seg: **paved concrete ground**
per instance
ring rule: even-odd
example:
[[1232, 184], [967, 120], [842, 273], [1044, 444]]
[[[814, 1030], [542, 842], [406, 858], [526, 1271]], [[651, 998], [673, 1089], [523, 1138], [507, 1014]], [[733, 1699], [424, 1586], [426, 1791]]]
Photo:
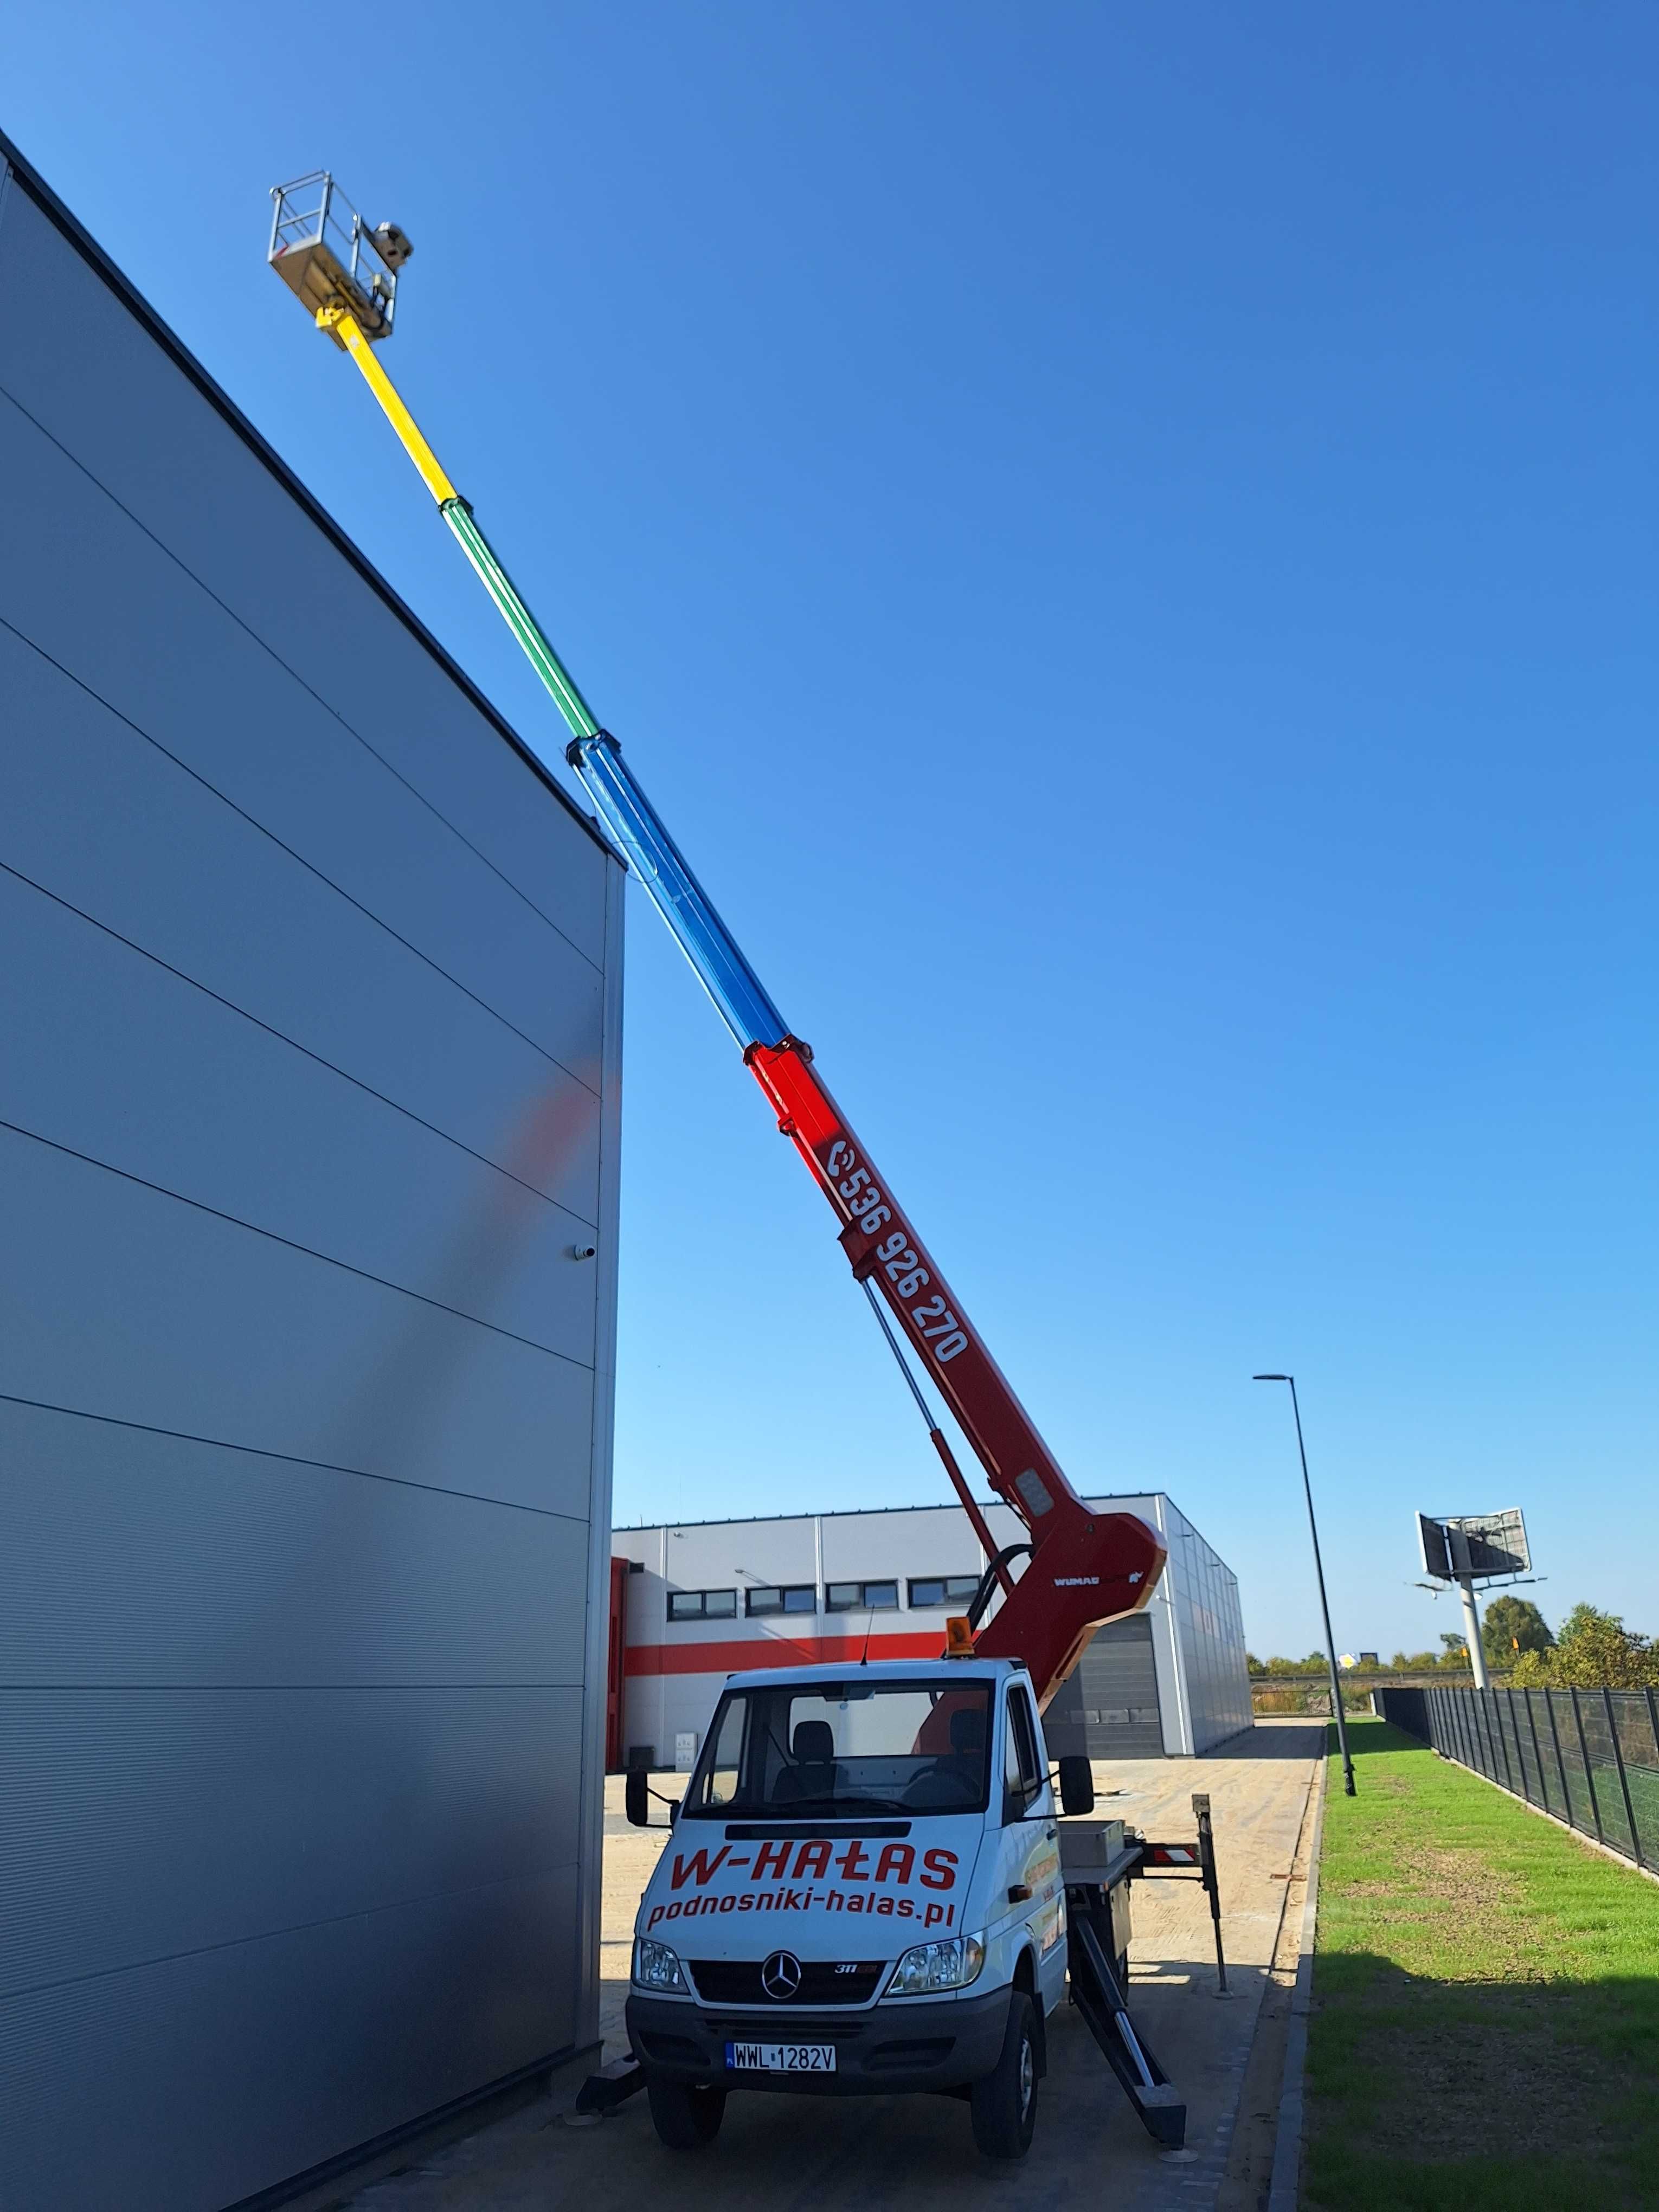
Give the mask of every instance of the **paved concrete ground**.
[[[1218, 2000], [1208, 1905], [1197, 1883], [1149, 1882], [1136, 1887], [1130, 1972], [1134, 2016], [1188, 2100], [1190, 2164], [1160, 2159], [1073, 2008], [1053, 2021], [1035, 2147], [1021, 2165], [1000, 2166], [976, 2154], [962, 2103], [926, 2097], [843, 2100], [733, 2094], [716, 2144], [699, 2154], [671, 2154], [657, 2143], [642, 2095], [601, 2125], [573, 2130], [543, 2100], [341, 2202], [354, 2212], [593, 2212], [660, 2201], [669, 2190], [694, 2212], [739, 2202], [763, 2212], [958, 2212], [966, 2203], [994, 2212], [1038, 2204], [1046, 2212], [1162, 2212], [1177, 2207], [1211, 2212], [1221, 2187], [1255, 2021], [1279, 1929], [1286, 1889], [1324, 1724], [1279, 1721], [1201, 1760], [1141, 1760], [1096, 1768], [1100, 1811], [1161, 1838], [1190, 1838], [1192, 1791], [1208, 1790], [1212, 1802], [1232, 2000]], [[629, 1829], [622, 1818], [620, 1779], [607, 1784], [602, 2025], [609, 2057], [620, 2051], [633, 1914], [664, 1837]]]

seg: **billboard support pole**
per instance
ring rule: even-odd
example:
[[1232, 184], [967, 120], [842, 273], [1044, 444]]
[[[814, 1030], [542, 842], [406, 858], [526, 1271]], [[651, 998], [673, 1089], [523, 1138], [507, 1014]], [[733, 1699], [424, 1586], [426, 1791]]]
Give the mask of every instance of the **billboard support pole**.
[[1480, 1619], [1472, 1578], [1467, 1575], [1457, 1577], [1462, 1601], [1466, 1637], [1475, 1688], [1483, 1692], [1491, 1688], [1481, 1639]]

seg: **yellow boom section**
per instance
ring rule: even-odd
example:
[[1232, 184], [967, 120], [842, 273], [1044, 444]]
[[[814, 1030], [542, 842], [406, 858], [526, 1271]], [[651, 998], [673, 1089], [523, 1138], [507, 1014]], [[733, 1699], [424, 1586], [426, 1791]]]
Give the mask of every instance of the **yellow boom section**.
[[318, 311], [317, 325], [337, 340], [353, 358], [428, 487], [441, 507], [459, 495], [378, 360], [371, 344], [354, 316], [343, 307], [334, 305]]

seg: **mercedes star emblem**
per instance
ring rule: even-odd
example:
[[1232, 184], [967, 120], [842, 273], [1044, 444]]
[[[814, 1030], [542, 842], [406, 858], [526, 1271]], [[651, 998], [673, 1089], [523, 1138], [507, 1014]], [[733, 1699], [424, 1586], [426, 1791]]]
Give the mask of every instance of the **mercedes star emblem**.
[[799, 1961], [789, 1952], [780, 1950], [770, 1954], [763, 1962], [761, 1971], [762, 1986], [766, 1995], [775, 2001], [788, 2001], [799, 1992], [802, 1979], [802, 1969]]

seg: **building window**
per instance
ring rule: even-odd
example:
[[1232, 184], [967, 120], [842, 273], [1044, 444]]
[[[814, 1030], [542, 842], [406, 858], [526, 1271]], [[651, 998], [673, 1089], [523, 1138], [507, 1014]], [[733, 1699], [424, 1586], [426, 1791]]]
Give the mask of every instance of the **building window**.
[[736, 1593], [734, 1589], [671, 1592], [668, 1597], [667, 1617], [671, 1623], [706, 1619], [732, 1619], [736, 1615]]
[[744, 1592], [746, 1613], [751, 1616], [812, 1613], [817, 1610], [817, 1592], [815, 1585], [750, 1588]]
[[830, 1613], [866, 1610], [874, 1611], [899, 1609], [898, 1587], [896, 1580], [862, 1582], [831, 1583], [826, 1586], [825, 1611]]
[[980, 1577], [970, 1575], [910, 1580], [908, 1586], [908, 1605], [915, 1609], [938, 1609], [951, 1605], [966, 1605], [971, 1602], [979, 1589]]

